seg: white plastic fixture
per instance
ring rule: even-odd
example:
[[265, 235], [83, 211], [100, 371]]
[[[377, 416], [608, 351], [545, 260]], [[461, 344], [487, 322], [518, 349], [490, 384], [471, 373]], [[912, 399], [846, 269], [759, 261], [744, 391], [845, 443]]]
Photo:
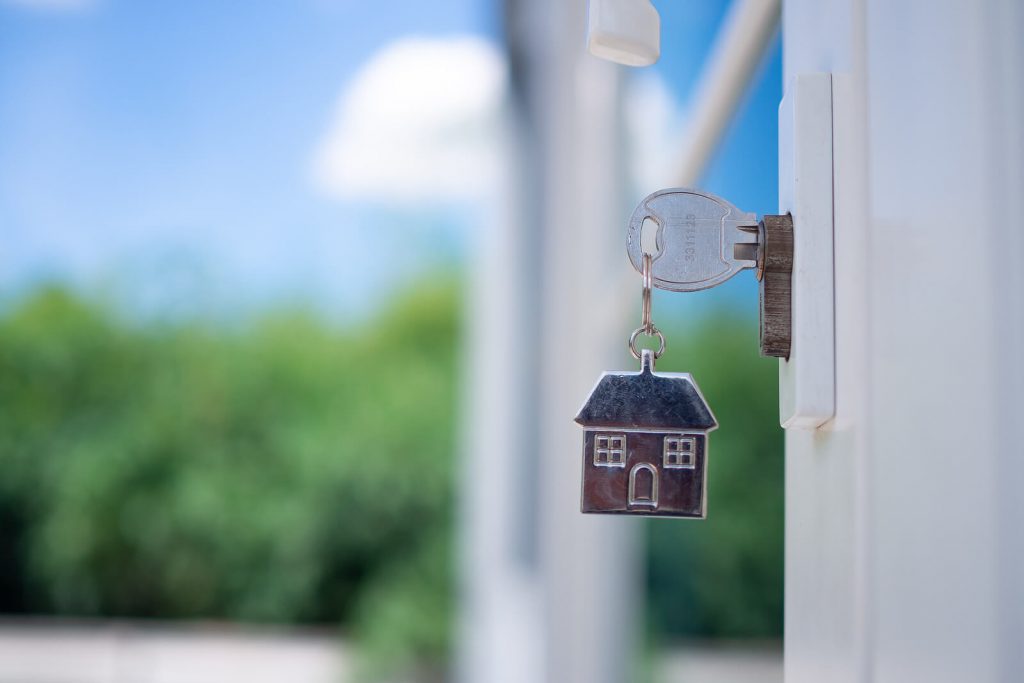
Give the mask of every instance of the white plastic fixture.
[[794, 258], [792, 280], [792, 340], [789, 360], [780, 360], [780, 422], [784, 428], [815, 430], [835, 415], [835, 337], [834, 304], [832, 83], [830, 73], [799, 74], [786, 89], [779, 110], [779, 210], [792, 213], [794, 229]]
[[647, 66], [657, 61], [660, 55], [660, 16], [649, 0], [589, 0], [588, 49], [594, 55], [618, 63], [630, 66]]

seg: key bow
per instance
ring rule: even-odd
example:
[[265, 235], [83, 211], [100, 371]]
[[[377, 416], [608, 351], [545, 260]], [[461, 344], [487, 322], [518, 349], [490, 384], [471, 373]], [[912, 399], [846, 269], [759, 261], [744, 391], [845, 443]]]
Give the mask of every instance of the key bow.
[[759, 236], [758, 220], [754, 214], [743, 212], [728, 202], [711, 194], [687, 188], [672, 188], [658, 191], [648, 196], [638, 205], [629, 222], [627, 249], [628, 256], [635, 269], [642, 273], [643, 263], [642, 234], [644, 222], [650, 218], [657, 226], [652, 268], [652, 282], [655, 287], [672, 291], [697, 291], [715, 286], [729, 279], [742, 270], [757, 267]]

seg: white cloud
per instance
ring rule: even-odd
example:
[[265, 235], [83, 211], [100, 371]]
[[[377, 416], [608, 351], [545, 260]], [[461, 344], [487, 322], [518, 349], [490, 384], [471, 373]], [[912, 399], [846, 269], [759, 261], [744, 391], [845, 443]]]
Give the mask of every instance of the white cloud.
[[684, 117], [680, 106], [673, 96], [663, 78], [653, 71], [638, 72], [627, 81], [625, 120], [630, 153], [629, 158], [633, 178], [639, 188], [652, 188], [672, 186], [678, 169], [673, 166], [678, 160]]
[[95, 4], [94, 0], [0, 0], [0, 3], [5, 4], [19, 6], [30, 9], [58, 11], [77, 11], [91, 8]]
[[371, 58], [342, 92], [332, 121], [315, 154], [312, 177], [318, 189], [331, 197], [399, 203], [472, 200], [479, 198], [495, 184], [500, 164], [499, 140], [501, 111], [506, 85], [506, 67], [499, 48], [474, 36], [442, 39], [406, 38], [389, 44]]

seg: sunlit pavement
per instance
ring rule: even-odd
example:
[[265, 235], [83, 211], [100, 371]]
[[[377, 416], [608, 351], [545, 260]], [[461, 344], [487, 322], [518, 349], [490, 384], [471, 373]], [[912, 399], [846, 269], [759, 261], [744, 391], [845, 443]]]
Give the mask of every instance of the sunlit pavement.
[[656, 683], [783, 683], [783, 660], [781, 643], [766, 643], [761, 645], [729, 644], [689, 645], [670, 649], [664, 652], [658, 666], [659, 676]]
[[338, 683], [349, 670], [349, 658], [343, 643], [339, 639], [326, 636], [257, 629], [240, 629], [215, 625], [180, 628], [104, 622], [54, 624], [32, 621], [0, 624], [0, 682], [9, 683], [254, 683], [287, 681], [297, 683]]
[[[0, 621], [0, 683], [252, 683], [288, 681], [292, 683], [337, 683], [345, 681], [352, 668], [351, 650], [341, 639], [321, 633], [215, 624], [177, 627], [135, 622], [100, 622], [39, 620]], [[664, 652], [657, 665], [655, 683], [773, 683], [782, 681], [782, 648], [772, 644], [757, 646], [708, 644], [677, 647]]]

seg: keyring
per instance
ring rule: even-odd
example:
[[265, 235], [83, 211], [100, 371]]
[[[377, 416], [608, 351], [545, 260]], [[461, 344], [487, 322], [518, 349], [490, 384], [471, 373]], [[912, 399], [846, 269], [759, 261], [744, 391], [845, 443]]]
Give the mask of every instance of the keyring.
[[652, 325], [650, 331], [645, 330], [642, 326], [633, 331], [629, 339], [629, 347], [632, 354], [637, 360], [641, 360], [641, 355], [636, 346], [636, 341], [641, 332], [650, 336], [657, 337], [659, 341], [659, 346], [657, 350], [653, 352], [654, 358], [659, 359], [665, 350], [665, 339], [663, 333], [657, 328]]
[[653, 354], [655, 359], [659, 358], [665, 350], [665, 339], [663, 334], [653, 323], [651, 314], [652, 282], [652, 267], [653, 257], [648, 253], [644, 253], [642, 259], [642, 315], [641, 326], [632, 333], [629, 339], [629, 347], [632, 354], [636, 359], [641, 360], [641, 355], [636, 345], [637, 338], [642, 333], [659, 339], [659, 347]]
[[642, 327], [647, 334], [651, 335], [654, 328], [651, 318], [652, 276], [652, 258], [650, 254], [645, 253], [643, 256], [642, 303]]

